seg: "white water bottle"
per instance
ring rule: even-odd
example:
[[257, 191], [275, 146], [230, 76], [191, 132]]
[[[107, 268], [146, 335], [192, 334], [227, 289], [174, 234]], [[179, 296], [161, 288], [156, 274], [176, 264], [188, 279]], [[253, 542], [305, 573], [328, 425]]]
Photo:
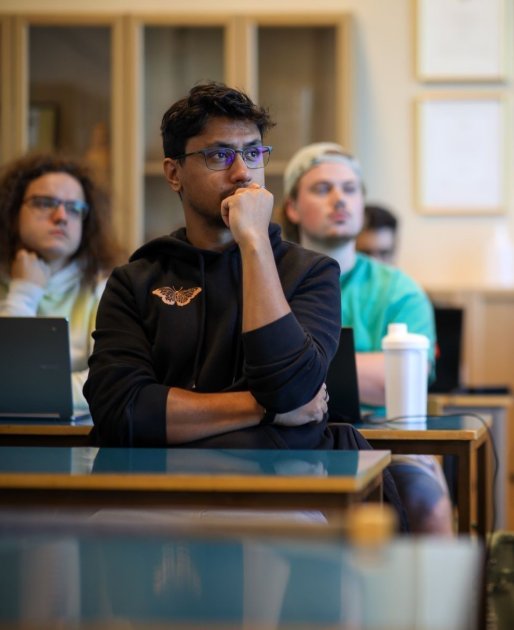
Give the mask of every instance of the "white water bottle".
[[428, 372], [428, 355], [429, 339], [424, 335], [409, 333], [405, 323], [394, 323], [388, 325], [388, 332], [382, 341], [382, 346], [385, 356], [385, 387], [386, 409], [387, 418], [403, 422], [422, 423], [426, 422], [427, 406]]

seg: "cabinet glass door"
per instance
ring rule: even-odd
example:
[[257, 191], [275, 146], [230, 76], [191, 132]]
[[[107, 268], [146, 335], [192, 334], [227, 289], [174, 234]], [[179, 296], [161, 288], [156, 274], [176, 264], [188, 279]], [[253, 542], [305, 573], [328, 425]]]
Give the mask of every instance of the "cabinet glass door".
[[184, 224], [182, 208], [178, 195], [171, 190], [164, 178], [162, 167], [163, 155], [160, 128], [162, 116], [171, 104], [187, 94], [191, 87], [200, 82], [208, 80], [224, 81], [224, 26], [207, 26], [193, 27], [185, 25], [173, 26], [157, 26], [151, 25], [144, 28], [144, 123], [145, 133], [144, 142], [145, 164], [144, 207], [144, 241], [169, 233]]
[[[6, 134], [5, 113], [5, 109], [6, 89], [4, 85], [5, 78], [0, 86], [0, 164], [6, 159], [7, 155], [5, 151], [6, 141], [5, 132]], [[0, 74], [3, 78], [7, 71], [5, 51], [5, 36], [4, 32], [5, 28], [5, 24], [4, 20], [0, 15]]]
[[14, 123], [10, 116], [11, 111], [16, 109], [12, 106], [13, 100], [13, 92], [14, 88], [13, 84], [14, 68], [12, 50], [10, 44], [11, 40], [10, 36], [10, 25], [11, 19], [0, 15], [0, 75], [1, 79], [0, 84], [0, 164], [8, 162], [11, 157], [12, 151], [13, 133]]
[[91, 165], [99, 181], [109, 186], [111, 169], [110, 150], [111, 85], [111, 28], [107, 26], [71, 25], [30, 25], [29, 30], [29, 114], [27, 145], [30, 150], [61, 151], [85, 158]]
[[337, 57], [337, 27], [330, 25], [311, 26], [299, 25], [260, 25], [258, 29], [258, 83], [259, 103], [268, 108], [276, 125], [267, 136], [266, 143], [273, 146], [272, 158], [267, 168], [267, 185], [275, 197], [275, 220], [279, 219], [282, 196], [282, 174], [287, 162], [294, 152], [303, 146], [312, 142], [330, 140], [337, 141], [337, 79], [336, 75]]

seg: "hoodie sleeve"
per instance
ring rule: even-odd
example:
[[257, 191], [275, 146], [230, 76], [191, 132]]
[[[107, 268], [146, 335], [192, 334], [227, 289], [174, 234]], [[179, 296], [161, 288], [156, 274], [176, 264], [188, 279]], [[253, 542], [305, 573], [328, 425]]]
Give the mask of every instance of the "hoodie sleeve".
[[129, 278], [122, 267], [114, 270], [109, 279], [98, 309], [95, 331], [93, 335], [95, 341], [94, 350], [89, 360], [89, 375], [84, 388], [84, 394], [88, 402], [99, 441], [102, 445], [165, 444], [166, 410], [166, 399], [169, 387], [157, 383], [152, 361], [152, 352], [136, 302]]
[[336, 351], [341, 327], [341, 309], [339, 279], [339, 267], [337, 262], [327, 257], [318, 256], [299, 281], [290, 288], [288, 277], [297, 277], [297, 267], [281, 275], [285, 293], [292, 312], [271, 324], [244, 334], [243, 339], [245, 355], [245, 374], [250, 390], [260, 404], [270, 411], [286, 412], [297, 408], [312, 400], [325, 380], [329, 364]]
[[45, 289], [31, 282], [24, 280], [11, 280], [5, 299], [0, 300], [0, 316], [11, 316], [36, 317], [39, 304], [43, 296]]

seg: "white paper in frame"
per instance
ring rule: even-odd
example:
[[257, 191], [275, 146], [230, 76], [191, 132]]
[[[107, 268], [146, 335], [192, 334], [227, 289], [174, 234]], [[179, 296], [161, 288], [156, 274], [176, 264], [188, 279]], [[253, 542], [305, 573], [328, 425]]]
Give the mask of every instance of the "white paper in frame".
[[415, 0], [416, 34], [416, 74], [420, 81], [446, 81], [450, 82], [469, 81], [500, 81], [505, 79], [506, 71], [506, 54], [505, 49], [507, 20], [505, 0]]
[[421, 213], [440, 215], [465, 215], [498, 214], [505, 212], [505, 125], [505, 103], [502, 97], [485, 94], [459, 95], [441, 95], [419, 99], [416, 104], [416, 201], [416, 205]]

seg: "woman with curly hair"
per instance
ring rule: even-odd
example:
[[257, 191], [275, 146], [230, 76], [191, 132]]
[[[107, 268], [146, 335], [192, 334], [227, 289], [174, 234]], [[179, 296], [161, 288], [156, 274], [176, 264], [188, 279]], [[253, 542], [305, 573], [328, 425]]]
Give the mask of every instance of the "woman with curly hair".
[[87, 167], [74, 159], [50, 154], [30, 154], [10, 163], [0, 171], [0, 316], [40, 317], [63, 317], [69, 320], [71, 353], [73, 401], [76, 411], [87, 410], [87, 403], [81, 391], [88, 371], [88, 358], [92, 349], [91, 333], [95, 326], [97, 306], [110, 270], [124, 258], [112, 232], [110, 211], [107, 196], [94, 182]]

